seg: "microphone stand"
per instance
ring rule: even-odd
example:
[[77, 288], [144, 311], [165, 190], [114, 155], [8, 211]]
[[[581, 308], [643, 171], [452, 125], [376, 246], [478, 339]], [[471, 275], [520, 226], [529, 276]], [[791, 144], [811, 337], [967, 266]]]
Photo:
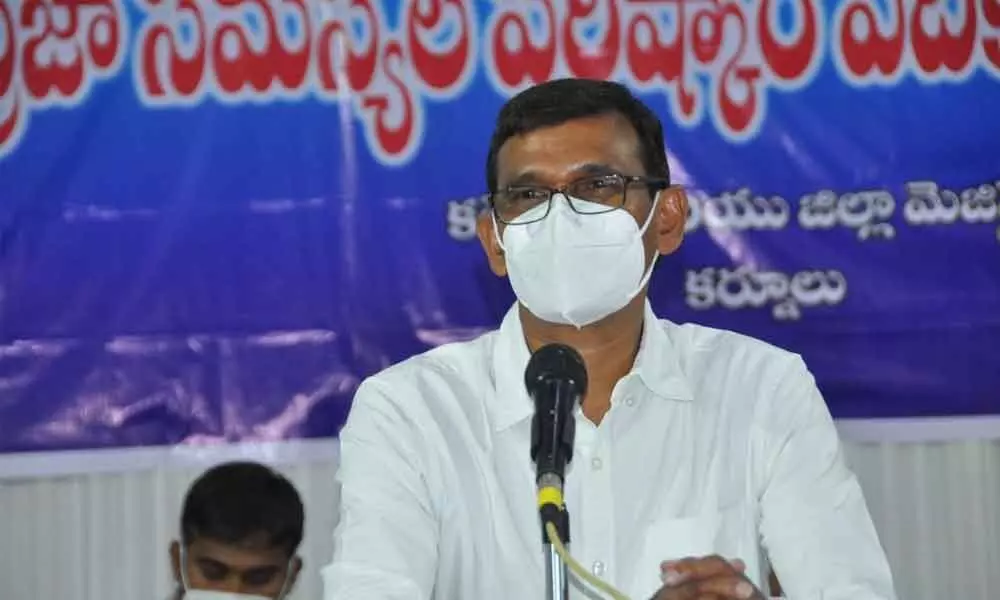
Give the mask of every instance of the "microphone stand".
[[542, 542], [546, 565], [547, 600], [569, 600], [569, 568], [549, 539], [546, 525], [551, 523], [560, 544], [569, 551], [569, 519], [563, 497], [565, 467], [572, 461], [575, 432], [574, 408], [585, 394], [587, 383], [586, 367], [580, 354], [568, 345], [550, 344], [539, 349], [532, 354], [525, 371], [525, 387], [537, 406], [532, 421], [530, 456], [536, 467], [537, 500], [542, 531]]
[[[543, 543], [546, 565], [547, 600], [569, 600], [569, 579], [568, 568], [556, 548], [551, 544], [545, 524], [552, 522], [555, 527], [559, 538], [568, 551], [570, 541], [568, 513], [564, 507], [560, 507], [550, 504], [545, 504], [540, 509]], [[545, 474], [538, 481], [539, 488], [546, 487], [556, 487], [561, 490], [562, 486], [561, 478], [554, 474]]]

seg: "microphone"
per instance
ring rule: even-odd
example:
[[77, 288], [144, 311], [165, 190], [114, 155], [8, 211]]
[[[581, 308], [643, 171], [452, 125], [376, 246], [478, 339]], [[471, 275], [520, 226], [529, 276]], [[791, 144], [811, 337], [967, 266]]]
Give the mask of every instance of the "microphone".
[[[585, 394], [587, 387], [587, 374], [583, 360], [579, 353], [569, 346], [561, 344], [549, 344], [535, 351], [528, 362], [525, 374], [525, 386], [535, 405], [535, 413], [533, 417], [530, 453], [532, 461], [536, 464], [537, 499], [543, 522], [552, 521], [558, 525], [560, 521], [566, 520], [562, 493], [566, 467], [572, 459], [575, 430], [573, 410]], [[543, 541], [548, 539], [543, 530]]]

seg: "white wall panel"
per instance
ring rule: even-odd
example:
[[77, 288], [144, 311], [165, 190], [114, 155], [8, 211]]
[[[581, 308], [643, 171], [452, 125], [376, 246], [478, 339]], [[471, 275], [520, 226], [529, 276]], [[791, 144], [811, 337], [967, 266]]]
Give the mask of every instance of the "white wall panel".
[[[167, 546], [176, 532], [180, 502], [186, 488], [202, 467], [170, 467], [158, 469], [31, 480], [0, 482], [0, 600], [131, 600], [164, 598], [172, 587], [167, 562]], [[863, 484], [873, 516], [894, 569], [901, 600], [997, 600], [1000, 596], [1000, 442], [969, 442], [948, 444], [848, 445], [848, 457]], [[329, 558], [337, 495], [333, 480], [333, 461], [283, 466], [303, 495], [307, 511], [307, 533], [303, 551], [307, 568], [295, 599], [316, 600], [322, 596], [318, 570]]]

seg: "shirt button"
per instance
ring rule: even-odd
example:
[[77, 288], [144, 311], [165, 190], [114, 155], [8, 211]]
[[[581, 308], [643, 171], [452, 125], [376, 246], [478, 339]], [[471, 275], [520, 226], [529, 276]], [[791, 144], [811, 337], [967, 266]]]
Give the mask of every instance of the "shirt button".
[[591, 461], [591, 465], [593, 470], [600, 470], [603, 466], [603, 460], [599, 457], [594, 457]]
[[592, 566], [592, 571], [593, 575], [600, 577], [604, 575], [605, 571], [605, 564], [601, 561], [595, 561]]
[[633, 398], [628, 398], [626, 401], [626, 405], [630, 407], [634, 405], [635, 402]]

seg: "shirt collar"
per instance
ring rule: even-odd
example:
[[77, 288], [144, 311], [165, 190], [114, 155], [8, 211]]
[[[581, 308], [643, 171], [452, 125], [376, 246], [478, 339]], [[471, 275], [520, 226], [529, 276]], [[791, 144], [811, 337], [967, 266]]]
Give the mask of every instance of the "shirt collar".
[[[530, 417], [534, 411], [533, 404], [524, 386], [524, 373], [530, 354], [522, 329], [517, 303], [505, 315], [498, 332], [492, 363], [492, 372], [495, 394], [488, 406], [495, 431], [500, 431]], [[688, 381], [682, 369], [677, 350], [647, 301], [645, 307], [643, 335], [633, 368], [625, 378], [637, 377], [657, 397], [668, 400], [691, 401], [693, 397]]]
[[681, 363], [680, 354], [667, 331], [655, 314], [647, 300], [645, 304], [643, 332], [642, 339], [632, 371], [627, 376], [638, 375], [646, 387], [657, 396], [664, 399], [689, 402], [693, 400], [693, 394]]
[[534, 411], [533, 403], [525, 388], [524, 373], [530, 354], [522, 329], [517, 302], [505, 315], [498, 332], [492, 362], [492, 366], [495, 394], [488, 406], [492, 419], [495, 431], [501, 431], [531, 416]]

